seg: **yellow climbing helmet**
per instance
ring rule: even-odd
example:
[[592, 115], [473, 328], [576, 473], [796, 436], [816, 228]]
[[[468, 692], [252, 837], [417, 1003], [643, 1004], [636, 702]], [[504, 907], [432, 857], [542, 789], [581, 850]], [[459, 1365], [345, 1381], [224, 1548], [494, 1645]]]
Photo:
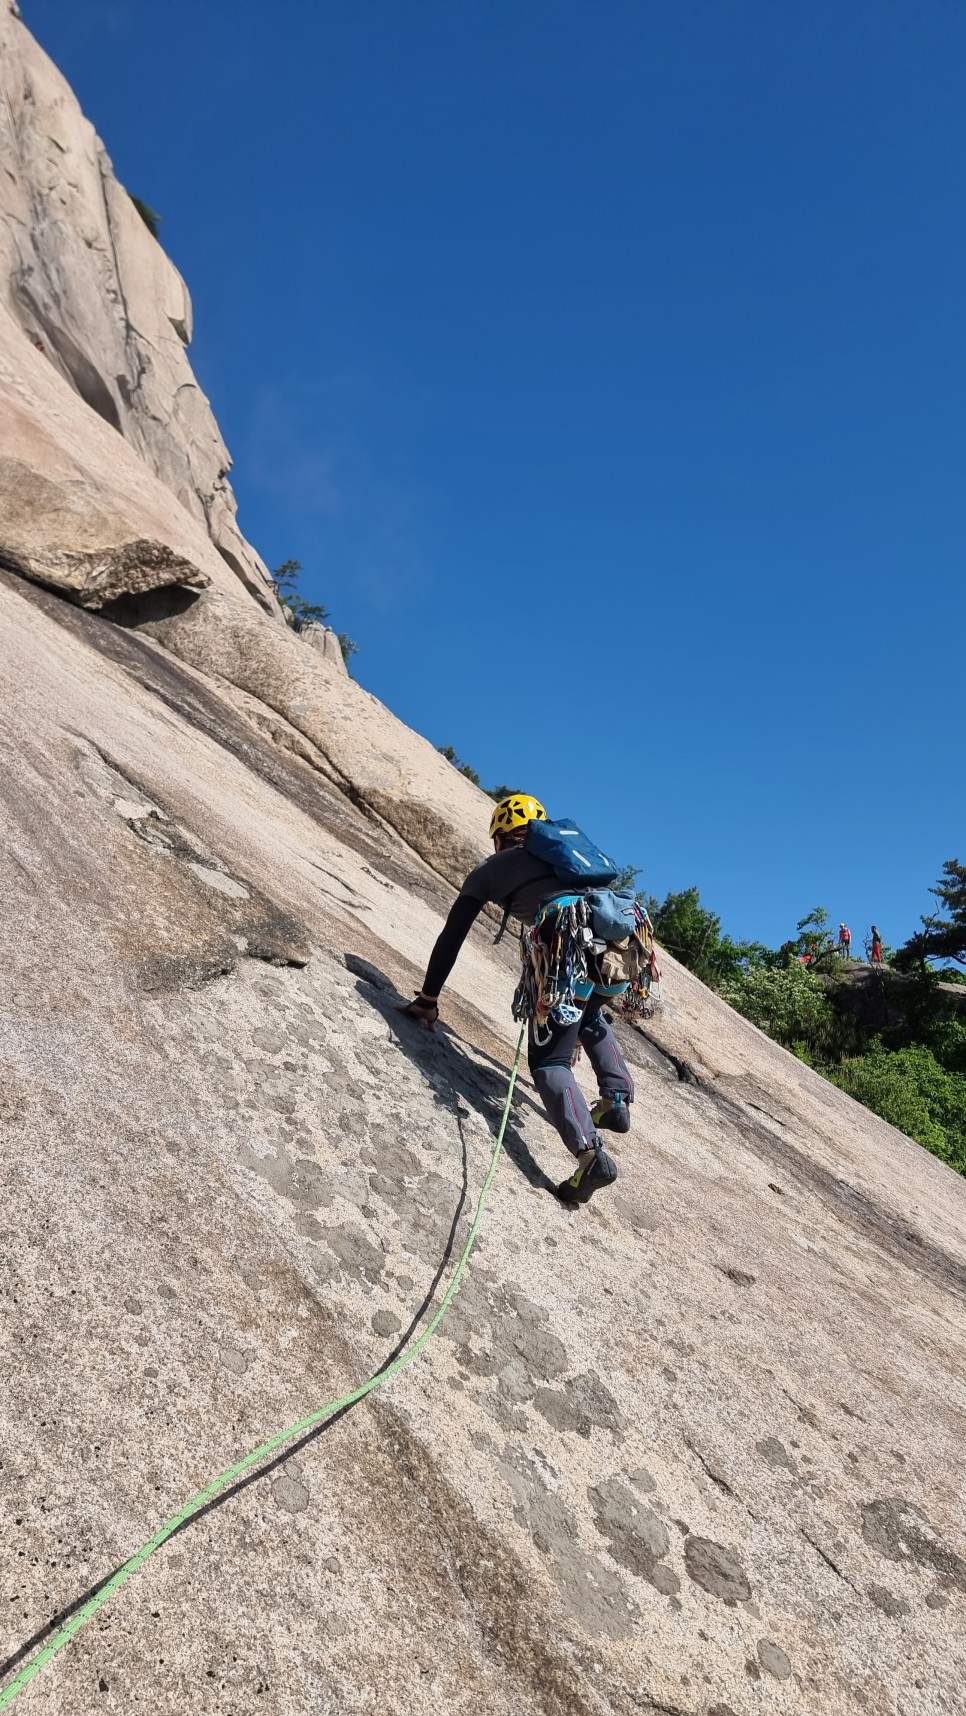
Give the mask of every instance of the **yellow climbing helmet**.
[[489, 832], [491, 840], [498, 832], [506, 834], [525, 825], [534, 820], [547, 820], [546, 812], [541, 804], [532, 796], [515, 792], [499, 802], [493, 812], [490, 822]]

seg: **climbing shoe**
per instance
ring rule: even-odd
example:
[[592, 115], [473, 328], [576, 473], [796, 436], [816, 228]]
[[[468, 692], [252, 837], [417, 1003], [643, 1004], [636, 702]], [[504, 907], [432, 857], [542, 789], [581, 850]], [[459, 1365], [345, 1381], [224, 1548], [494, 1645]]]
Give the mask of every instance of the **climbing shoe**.
[[576, 1207], [589, 1201], [596, 1191], [615, 1182], [618, 1176], [617, 1166], [613, 1160], [598, 1146], [591, 1150], [581, 1153], [575, 1173], [557, 1187], [557, 1194], [561, 1202], [570, 1207]]
[[624, 1094], [619, 1093], [613, 1097], [603, 1097], [594, 1104], [591, 1113], [595, 1128], [612, 1130], [618, 1133], [626, 1133], [630, 1130], [631, 1122], [630, 1107]]

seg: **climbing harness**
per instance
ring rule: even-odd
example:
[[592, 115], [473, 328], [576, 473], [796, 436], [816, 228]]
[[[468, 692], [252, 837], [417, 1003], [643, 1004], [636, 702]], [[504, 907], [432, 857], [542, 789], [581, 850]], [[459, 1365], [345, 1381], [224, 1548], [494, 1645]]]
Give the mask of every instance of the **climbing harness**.
[[44, 1667], [149, 1560], [173, 1534], [232, 1483], [290, 1441], [317, 1426], [336, 1413], [348, 1409], [394, 1377], [417, 1357], [432, 1338], [454, 1297], [467, 1264], [481, 1224], [483, 1211], [499, 1162], [522, 1051], [524, 1031], [521, 1026], [510, 1076], [507, 1095], [491, 1161], [482, 1186], [467, 1240], [451, 1281], [429, 1323], [412, 1345], [354, 1391], [322, 1407], [266, 1441], [210, 1483], [165, 1523], [151, 1539], [123, 1564], [0, 1693], [0, 1710], [5, 1710]]

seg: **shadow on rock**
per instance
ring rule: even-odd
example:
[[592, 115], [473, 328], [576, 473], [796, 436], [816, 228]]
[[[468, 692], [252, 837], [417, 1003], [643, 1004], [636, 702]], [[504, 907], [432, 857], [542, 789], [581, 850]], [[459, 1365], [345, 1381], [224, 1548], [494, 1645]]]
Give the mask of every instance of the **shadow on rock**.
[[[190, 1531], [202, 1520], [219, 1510], [247, 1489], [272, 1475], [332, 1429], [368, 1397], [364, 1397], [340, 1408], [221, 1491], [182, 1520], [169, 1535], [167, 1543]], [[459, 1127], [462, 1149], [460, 1191], [443, 1251], [428, 1288], [406, 1327], [373, 1374], [376, 1378], [387, 1370], [406, 1349], [432, 1305], [446, 1270], [454, 1253], [457, 1233], [468, 1195], [468, 1157], [465, 1136]], [[0, 1703], [2, 1699], [2, 1682], [29, 1658], [116, 1577], [126, 1563], [122, 1563], [56, 1613], [0, 1663]]]
[[[404, 1001], [390, 978], [369, 962], [350, 954], [345, 956], [346, 966], [357, 979], [358, 993], [382, 1015], [399, 1046], [443, 1100], [460, 1101], [483, 1117], [494, 1136], [499, 1129], [510, 1071], [480, 1052], [487, 1065], [482, 1066], [468, 1054], [459, 1038], [442, 1022], [436, 1032], [430, 1032], [416, 1020], [406, 1018], [399, 1010]], [[556, 1185], [534, 1158], [514, 1118], [514, 1109], [528, 1107], [545, 1120], [542, 1108], [517, 1086], [504, 1140], [504, 1149], [509, 1159], [532, 1187], [556, 1195]]]

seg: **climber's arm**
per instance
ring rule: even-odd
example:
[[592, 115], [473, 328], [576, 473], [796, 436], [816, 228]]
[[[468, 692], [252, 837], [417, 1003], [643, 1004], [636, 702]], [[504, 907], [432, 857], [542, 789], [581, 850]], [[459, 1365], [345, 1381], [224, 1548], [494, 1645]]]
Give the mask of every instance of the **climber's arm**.
[[472, 925], [482, 910], [483, 900], [461, 893], [455, 901], [431, 954], [421, 995], [427, 999], [437, 999], [456, 962], [459, 953]]
[[438, 997], [455, 964], [459, 953], [472, 925], [482, 909], [484, 901], [462, 893], [455, 901], [431, 953], [423, 985], [417, 997], [403, 1009], [410, 1016], [424, 1020], [432, 1027], [438, 1016]]

